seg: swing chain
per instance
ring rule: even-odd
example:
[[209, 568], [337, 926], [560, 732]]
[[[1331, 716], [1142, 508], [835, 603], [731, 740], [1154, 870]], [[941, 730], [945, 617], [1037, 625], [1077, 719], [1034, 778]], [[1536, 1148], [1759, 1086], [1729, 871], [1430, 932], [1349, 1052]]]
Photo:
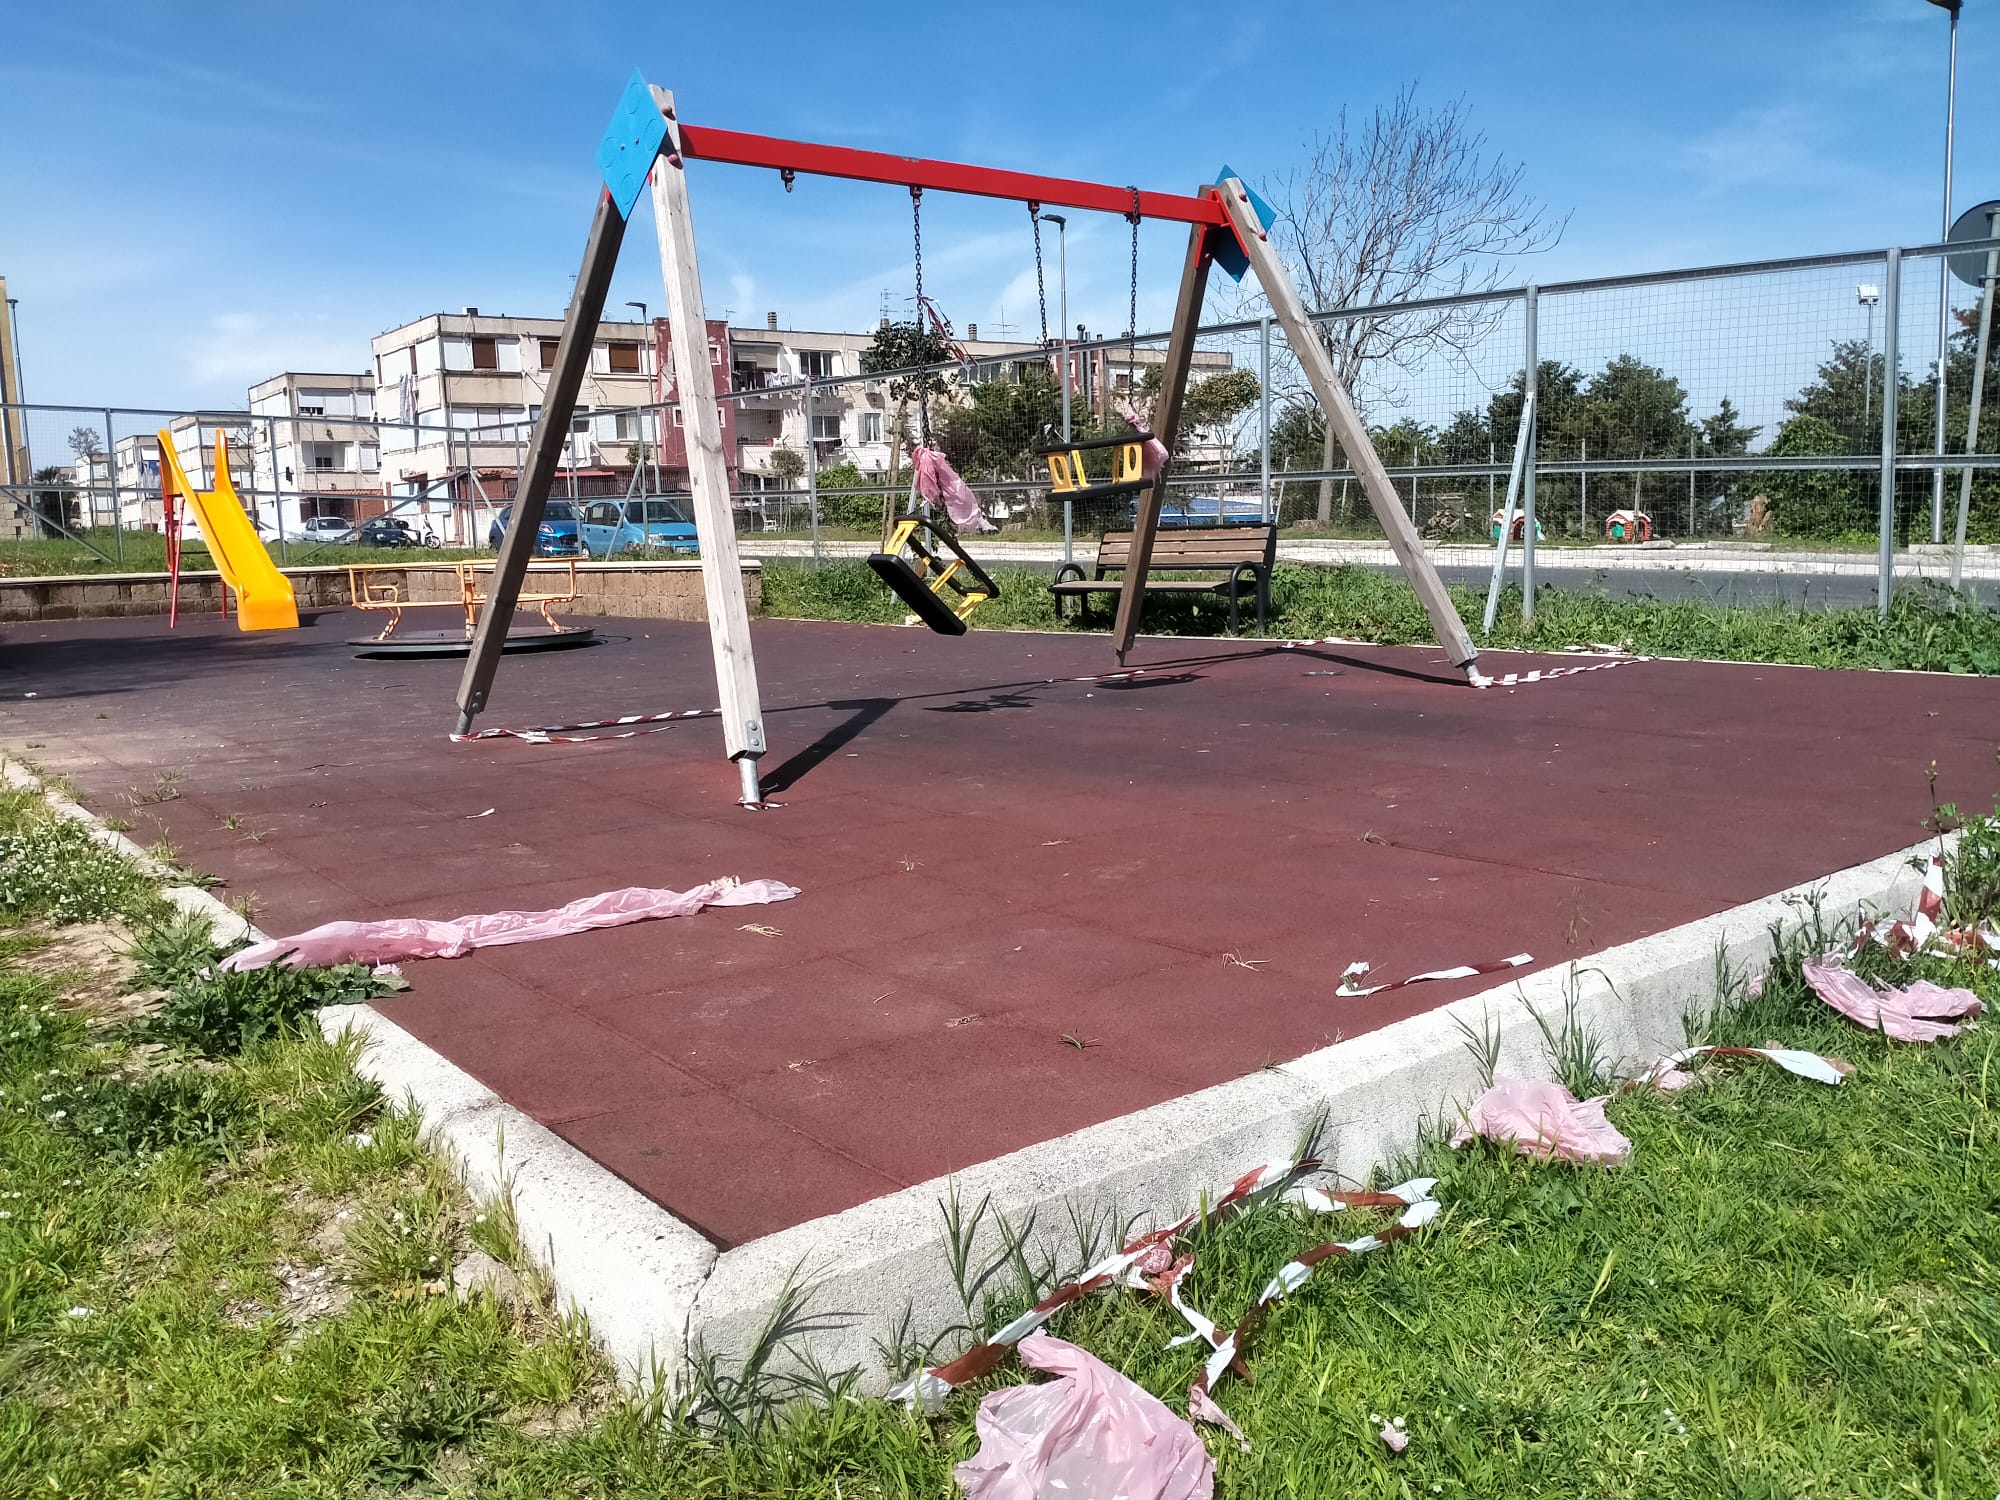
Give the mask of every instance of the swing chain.
[[1141, 219], [1139, 191], [1136, 186], [1131, 186], [1132, 207], [1126, 216], [1131, 226], [1131, 241], [1127, 337], [1136, 337], [1136, 302], [1139, 238], [1139, 228]]
[[1041, 342], [1045, 348], [1049, 342], [1043, 260], [1043, 249], [1040, 231], [1040, 203], [1030, 200], [1027, 205], [1033, 227]]
[[[912, 198], [913, 224], [913, 255], [915, 278], [915, 306], [914, 320], [920, 347], [927, 322], [923, 288], [921, 230], [921, 209], [922, 187], [912, 185], [909, 190]], [[924, 447], [930, 446], [927, 393], [930, 376], [927, 372], [920, 372], [917, 377], [920, 441]]]

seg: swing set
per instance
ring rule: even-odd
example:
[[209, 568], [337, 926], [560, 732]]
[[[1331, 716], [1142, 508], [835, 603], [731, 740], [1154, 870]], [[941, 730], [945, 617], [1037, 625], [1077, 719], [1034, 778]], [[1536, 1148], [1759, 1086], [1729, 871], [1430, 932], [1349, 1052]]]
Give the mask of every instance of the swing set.
[[[570, 423], [630, 214], [650, 182], [680, 396], [726, 751], [739, 768], [744, 806], [763, 806], [756, 764], [767, 748], [727, 475], [687, 183], [690, 161], [726, 163], [776, 171], [789, 191], [799, 173], [902, 186], [918, 205], [926, 189], [1119, 215], [1137, 226], [1148, 218], [1188, 224], [1189, 238], [1159, 390], [1144, 431], [1090, 443], [1118, 448], [1108, 482], [1137, 494], [1128, 565], [1111, 637], [1121, 665], [1136, 637], [1167, 478], [1164, 464], [1144, 473], [1144, 443], [1153, 438], [1172, 449], [1209, 273], [1216, 264], [1237, 279], [1253, 271], [1450, 660], [1477, 682], [1476, 652], [1268, 236], [1272, 213], [1232, 172], [1191, 196], [769, 137], [682, 122], [670, 91], [647, 85], [635, 71], [596, 154], [603, 183], [499, 557], [457, 695], [457, 735], [469, 735], [474, 718], [485, 709]], [[931, 627], [962, 634], [966, 614], [998, 590], [952, 537], [920, 514], [901, 518], [879, 557], [902, 560], [899, 591]], [[1044, 453], [1056, 492], [1091, 493], [1080, 460], [1085, 444], [1068, 443]]]

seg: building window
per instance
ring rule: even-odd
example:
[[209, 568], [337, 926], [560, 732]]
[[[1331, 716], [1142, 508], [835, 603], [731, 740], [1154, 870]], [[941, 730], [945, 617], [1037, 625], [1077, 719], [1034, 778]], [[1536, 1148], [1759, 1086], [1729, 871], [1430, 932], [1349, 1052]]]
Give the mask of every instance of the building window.
[[829, 415], [816, 415], [812, 419], [812, 438], [817, 441], [839, 441], [841, 434], [841, 419], [837, 414]]
[[684, 427], [683, 413], [682, 408], [677, 405], [673, 408], [673, 425], [677, 428]]
[[560, 341], [553, 339], [541, 339], [540, 344], [540, 367], [545, 370], [552, 369], [555, 365]]
[[640, 345], [634, 342], [614, 342], [607, 345], [609, 372], [616, 374], [636, 374], [641, 372]]
[[302, 405], [298, 409], [298, 415], [306, 417], [323, 417], [326, 413], [323, 405]]
[[802, 375], [807, 378], [828, 378], [838, 375], [838, 356], [834, 351], [800, 350], [797, 355]]
[[335, 470], [338, 466], [336, 457], [333, 452], [322, 448], [317, 450], [313, 454], [313, 468], [317, 470]]
[[863, 443], [880, 443], [883, 439], [883, 417], [881, 412], [868, 411], [859, 414], [859, 441]]
[[719, 366], [722, 362], [721, 346], [719, 342], [711, 340], [708, 345], [711, 366]]
[[637, 413], [627, 410], [619, 410], [614, 417], [614, 433], [617, 440], [630, 441], [640, 437]]
[[494, 337], [474, 337], [470, 340], [472, 366], [474, 370], [498, 370], [497, 341]]

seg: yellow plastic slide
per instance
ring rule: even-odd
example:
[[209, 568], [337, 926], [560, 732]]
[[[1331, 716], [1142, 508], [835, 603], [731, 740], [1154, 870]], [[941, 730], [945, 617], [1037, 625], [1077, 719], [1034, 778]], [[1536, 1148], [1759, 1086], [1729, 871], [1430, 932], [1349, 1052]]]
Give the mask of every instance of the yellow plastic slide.
[[235, 593], [240, 630], [298, 629], [296, 601], [292, 583], [277, 570], [246, 513], [230, 477], [226, 439], [220, 431], [215, 435], [215, 489], [206, 492], [195, 489], [180, 463], [169, 432], [163, 428], [157, 433], [161, 460], [166, 466], [171, 485], [192, 511], [225, 584]]

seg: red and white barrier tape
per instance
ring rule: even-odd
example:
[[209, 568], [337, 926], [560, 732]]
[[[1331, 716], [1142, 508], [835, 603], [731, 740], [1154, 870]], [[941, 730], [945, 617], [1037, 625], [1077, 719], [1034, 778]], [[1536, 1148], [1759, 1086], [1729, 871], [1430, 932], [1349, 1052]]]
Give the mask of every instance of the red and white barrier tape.
[[1913, 917], [1904, 919], [1873, 919], [1860, 922], [1853, 943], [1857, 951], [1870, 941], [1905, 959], [1931, 948], [1976, 962], [1983, 954], [1990, 966], [2000, 968], [2000, 926], [1989, 920], [1965, 927], [1945, 928], [1939, 925], [1947, 902], [1943, 855], [1933, 855], [1928, 864]]
[[1498, 960], [1417, 974], [1401, 980], [1372, 986], [1361, 986], [1356, 982], [1369, 973], [1372, 967], [1367, 961], [1358, 961], [1349, 965], [1343, 972], [1341, 983], [1334, 993], [1341, 997], [1359, 997], [1396, 989], [1423, 982], [1471, 977], [1523, 966], [1533, 962], [1532, 955], [1524, 953]]
[[1284, 1197], [1318, 1211], [1339, 1211], [1355, 1207], [1392, 1206], [1404, 1210], [1393, 1225], [1350, 1241], [1324, 1243], [1283, 1264], [1266, 1285], [1256, 1301], [1234, 1328], [1224, 1332], [1211, 1320], [1181, 1300], [1178, 1287], [1193, 1267], [1192, 1255], [1178, 1262], [1165, 1280], [1163, 1291], [1193, 1331], [1170, 1340], [1168, 1348], [1200, 1339], [1212, 1350], [1189, 1394], [1191, 1415], [1235, 1430], [1209, 1396], [1218, 1380], [1231, 1368], [1248, 1378], [1243, 1359], [1250, 1341], [1269, 1308], [1306, 1282], [1318, 1264], [1335, 1256], [1371, 1253], [1430, 1224], [1443, 1207], [1431, 1194], [1437, 1179], [1420, 1177], [1378, 1193], [1331, 1193], [1319, 1188], [1295, 1188]]
[[1255, 1198], [1319, 1167], [1317, 1158], [1303, 1158], [1289, 1163], [1271, 1162], [1243, 1174], [1205, 1213], [1198, 1208], [1174, 1223], [1143, 1234], [1055, 1290], [989, 1338], [946, 1364], [924, 1370], [890, 1389], [889, 1398], [935, 1411], [955, 1386], [983, 1376], [999, 1366], [1020, 1340], [1041, 1327], [1057, 1310], [1087, 1294], [1115, 1284], [1145, 1289], [1149, 1277], [1169, 1275], [1174, 1264], [1171, 1243], [1204, 1217], [1209, 1224], [1238, 1211]]
[[[672, 721], [720, 716], [719, 707], [641, 715], [629, 715], [605, 720], [529, 729], [489, 728], [466, 734], [452, 733], [449, 738], [455, 743], [488, 739], [513, 738], [536, 744], [555, 743], [581, 743], [610, 739], [627, 738], [642, 734], [660, 732]], [[588, 730], [614, 730], [614, 733], [580, 733]]]
[[1684, 1070], [1681, 1065], [1700, 1056], [1755, 1056], [1769, 1060], [1794, 1075], [1837, 1087], [1854, 1067], [1843, 1060], [1794, 1049], [1705, 1045], [1685, 1048], [1661, 1058], [1640, 1082], [1668, 1091], [1687, 1087], [1696, 1081], [1695, 1075]]
[[1492, 677], [1476, 673], [1470, 678], [1474, 687], [1483, 689], [1497, 687], [1510, 688], [1590, 672], [1606, 670], [1619, 666], [1653, 661], [1649, 656], [1621, 656], [1615, 658], [1578, 665], [1533, 670], [1523, 673], [1508, 673]]

